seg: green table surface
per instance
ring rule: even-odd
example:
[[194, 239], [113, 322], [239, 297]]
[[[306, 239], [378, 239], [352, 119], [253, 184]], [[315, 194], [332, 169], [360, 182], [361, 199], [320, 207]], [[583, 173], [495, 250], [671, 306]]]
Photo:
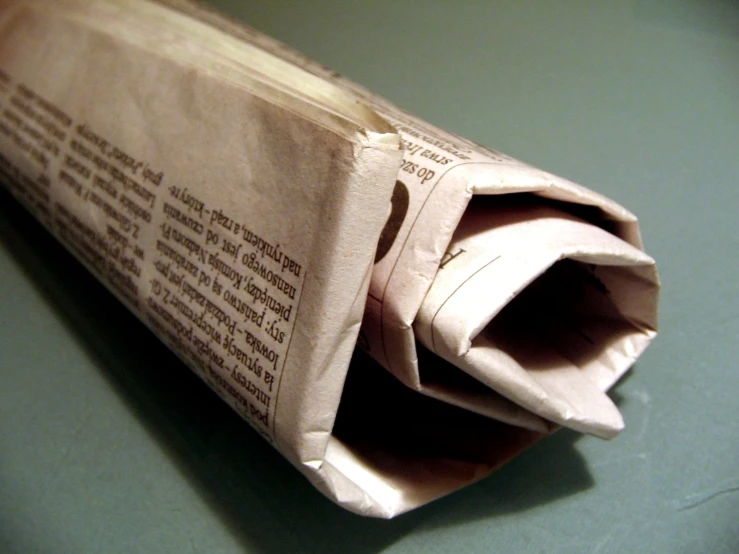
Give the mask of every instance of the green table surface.
[[0, 552], [28, 553], [147, 552], [439, 552], [609, 552], [739, 552], [739, 279], [739, 186], [739, 3], [730, 0], [478, 1], [304, 1], [242, 2], [222, 0], [211, 3], [314, 57], [431, 122], [607, 194], [639, 214], [648, 251], [658, 260], [663, 281], [661, 336], [612, 393], [627, 421], [625, 433], [610, 443], [564, 431], [550, 437], [483, 482], [392, 521], [364, 520], [329, 503], [213, 394], [87, 274], [4, 192], [0, 199]]

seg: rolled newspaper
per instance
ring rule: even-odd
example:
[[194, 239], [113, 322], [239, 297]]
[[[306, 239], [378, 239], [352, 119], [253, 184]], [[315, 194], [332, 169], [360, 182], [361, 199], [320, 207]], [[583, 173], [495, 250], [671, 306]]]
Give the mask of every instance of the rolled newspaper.
[[[624, 428], [620, 413], [605, 393], [641, 354], [656, 335], [658, 279], [654, 261], [643, 252], [636, 217], [616, 203], [585, 188], [448, 133], [419, 120], [273, 40], [186, 0], [0, 0], [0, 181], [177, 354], [328, 497], [356, 513], [389, 518], [480, 479], [560, 425], [608, 439]], [[349, 365], [356, 342], [390, 373], [358, 354]]]

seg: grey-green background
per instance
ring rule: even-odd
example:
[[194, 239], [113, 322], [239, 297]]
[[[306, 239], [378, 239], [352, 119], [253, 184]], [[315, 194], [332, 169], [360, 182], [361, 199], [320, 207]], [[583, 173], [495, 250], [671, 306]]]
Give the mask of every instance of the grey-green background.
[[739, 3], [729, 0], [479, 1], [304, 1], [242, 2], [223, 0], [211, 3], [299, 49], [436, 124], [598, 190], [622, 202], [640, 216], [648, 251], [658, 260], [663, 280], [662, 335], [613, 393], [629, 427], [612, 443], [560, 431], [485, 481], [393, 521], [368, 520], [346, 513], [328, 502], [213, 395], [108, 295], [5, 194], [0, 195], [0, 551], [18, 553], [155, 552], [424, 552], [564, 552], [739, 552], [739, 373], [737, 271], [739, 188]]

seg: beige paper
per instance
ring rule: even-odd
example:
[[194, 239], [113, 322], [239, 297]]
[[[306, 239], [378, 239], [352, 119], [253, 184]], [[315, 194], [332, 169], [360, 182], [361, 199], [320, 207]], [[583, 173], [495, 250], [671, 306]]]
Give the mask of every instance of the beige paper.
[[[559, 425], [611, 439], [624, 426], [619, 412], [604, 393], [627, 370], [655, 336], [658, 282], [654, 263], [642, 250], [635, 216], [596, 193], [425, 124], [274, 41], [186, 1], [104, 0], [0, 1], [0, 180], [213, 388], [332, 499], [358, 513], [389, 518], [481, 478]], [[399, 380], [358, 354], [344, 382], [363, 316], [359, 344]]]

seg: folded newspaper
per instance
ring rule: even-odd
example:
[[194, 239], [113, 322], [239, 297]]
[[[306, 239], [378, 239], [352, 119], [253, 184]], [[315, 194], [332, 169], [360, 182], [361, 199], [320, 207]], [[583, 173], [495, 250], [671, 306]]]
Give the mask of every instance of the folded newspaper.
[[[640, 355], [656, 335], [658, 280], [654, 261], [643, 252], [636, 217], [600, 194], [428, 125], [273, 40], [186, 0], [0, 0], [0, 181], [124, 303], [188, 365], [331, 499], [360, 514], [390, 518], [484, 477], [560, 425], [608, 439], [624, 428], [620, 412], [605, 393]], [[356, 345], [380, 363], [369, 362], [361, 352], [350, 365]]]

